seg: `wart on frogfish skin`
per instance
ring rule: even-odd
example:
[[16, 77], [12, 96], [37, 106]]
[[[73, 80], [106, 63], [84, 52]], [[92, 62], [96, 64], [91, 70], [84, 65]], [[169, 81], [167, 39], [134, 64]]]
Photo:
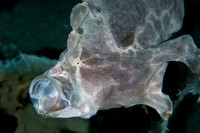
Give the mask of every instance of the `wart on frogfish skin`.
[[[40, 114], [44, 114], [50, 117], [68, 118], [73, 117], [89, 118], [94, 115], [99, 110], [121, 107], [130, 107], [139, 104], [147, 105], [155, 109], [165, 121], [167, 120], [172, 111], [172, 103], [168, 95], [161, 92], [162, 88], [163, 76], [169, 61], [177, 61], [182, 62], [188, 66], [192, 72], [197, 73], [200, 71], [200, 51], [194, 43], [191, 35], [184, 35], [174, 39], [168, 40], [172, 34], [180, 30], [183, 21], [184, 11], [183, 0], [168, 0], [167, 2], [162, 0], [152, 0], [154, 1], [143, 0], [139, 1], [135, 0], [99, 0], [98, 2], [94, 0], [83, 0], [83, 2], [76, 5], [72, 10], [70, 18], [70, 22], [73, 30], [70, 34], [67, 41], [68, 49], [63, 52], [57, 64], [42, 75], [37, 77], [33, 80], [29, 89], [30, 96], [36, 110]], [[115, 16], [119, 11], [121, 15]]]

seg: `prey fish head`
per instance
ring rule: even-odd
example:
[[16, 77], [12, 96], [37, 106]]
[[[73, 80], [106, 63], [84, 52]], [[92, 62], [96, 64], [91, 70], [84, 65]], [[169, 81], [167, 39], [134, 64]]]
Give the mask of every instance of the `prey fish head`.
[[44, 116], [45, 117], [56, 117], [61, 118], [72, 117], [79, 117], [86, 118], [90, 117], [89, 112], [88, 108], [92, 108], [86, 104], [90, 102], [85, 98], [82, 100], [83, 98], [85, 96], [75, 89], [76, 87], [72, 85], [72, 83], [69, 78], [67, 73], [60, 64], [56, 64], [56, 65], [42, 75], [39, 76], [35, 78], [34, 79], [31, 84], [29, 90], [29, 94], [34, 107], [38, 114], [40, 114]]

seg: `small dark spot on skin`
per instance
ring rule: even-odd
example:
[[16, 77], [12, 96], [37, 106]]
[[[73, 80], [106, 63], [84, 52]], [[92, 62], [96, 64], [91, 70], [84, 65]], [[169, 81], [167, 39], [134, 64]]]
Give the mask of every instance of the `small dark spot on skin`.
[[83, 28], [79, 27], [78, 29], [78, 33], [81, 34], [83, 34]]
[[98, 13], [101, 13], [101, 8], [99, 7], [97, 7], [96, 10]]
[[131, 33], [125, 37], [121, 40], [122, 47], [125, 47], [131, 45], [134, 41], [134, 33]]

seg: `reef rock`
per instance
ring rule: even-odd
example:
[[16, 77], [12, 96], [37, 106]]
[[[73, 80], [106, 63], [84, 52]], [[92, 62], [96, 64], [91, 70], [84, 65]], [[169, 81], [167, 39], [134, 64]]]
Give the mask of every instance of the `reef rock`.
[[59, 60], [56, 65], [42, 75], [35, 78], [32, 82], [29, 91], [33, 104], [38, 113], [51, 117], [60, 117], [64, 118], [75, 117], [89, 118], [94, 115], [99, 110], [120, 107], [130, 107], [139, 104], [147, 105], [153, 108], [159, 113], [162, 118], [166, 120], [172, 111], [172, 103], [168, 96], [161, 91], [163, 78], [167, 65], [168, 61], [175, 61], [182, 62], [188, 66], [192, 72], [197, 73], [200, 71], [200, 52], [196, 47], [191, 36], [186, 35], [173, 39], [169, 40], [172, 34], [176, 32], [181, 28], [184, 15], [184, 11], [183, 0], [93, 0], [83, 0], [83, 3], [78, 4], [73, 8], [70, 19], [73, 30], [69, 35], [67, 44], [68, 48], [61, 55]]

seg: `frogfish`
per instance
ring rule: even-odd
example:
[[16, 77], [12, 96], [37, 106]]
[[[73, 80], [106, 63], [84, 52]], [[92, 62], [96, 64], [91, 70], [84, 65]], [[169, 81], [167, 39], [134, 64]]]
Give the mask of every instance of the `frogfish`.
[[184, 12], [184, 5], [183, 0], [83, 0], [82, 3], [77, 4], [72, 10], [70, 18], [70, 23], [72, 30], [68, 37], [66, 50], [62, 52], [57, 63], [43, 74], [33, 79], [29, 89], [30, 98], [37, 113], [48, 117], [67, 118], [76, 117], [89, 118], [96, 114], [98, 110], [104, 110], [112, 108], [125, 107], [131, 107], [140, 104], [149, 106], [155, 109], [162, 118], [166, 120], [172, 112], [172, 103], [168, 95], [162, 93], [162, 86], [164, 74], [167, 67], [168, 62], [172, 61], [181, 62], [187, 65], [190, 70], [194, 73], [200, 73], [200, 51], [196, 46], [190, 35], [183, 35], [173, 39], [172, 34], [180, 30], [183, 24]]

